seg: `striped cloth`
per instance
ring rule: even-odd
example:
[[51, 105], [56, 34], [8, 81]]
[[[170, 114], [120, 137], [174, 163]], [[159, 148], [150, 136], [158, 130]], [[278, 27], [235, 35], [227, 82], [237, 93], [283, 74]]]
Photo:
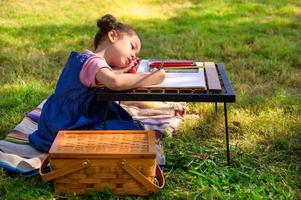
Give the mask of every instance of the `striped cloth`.
[[[9, 132], [5, 140], [0, 140], [0, 167], [12, 172], [18, 173], [27, 176], [31, 176], [37, 174], [43, 160], [46, 155], [37, 151], [30, 146], [28, 142], [28, 136], [37, 129], [38, 120], [43, 106], [46, 100], [44, 100], [40, 105], [26, 115], [23, 119], [13, 130]], [[156, 130], [163, 135], [172, 136], [176, 131], [178, 126], [183, 120], [183, 116], [186, 105], [185, 103], [154, 102], [140, 102], [129, 101], [125, 102], [121, 102], [120, 105], [129, 112], [133, 119], [142, 121], [146, 130]], [[160, 148], [161, 144], [157, 142], [157, 160], [159, 164], [165, 164], [165, 157]]]

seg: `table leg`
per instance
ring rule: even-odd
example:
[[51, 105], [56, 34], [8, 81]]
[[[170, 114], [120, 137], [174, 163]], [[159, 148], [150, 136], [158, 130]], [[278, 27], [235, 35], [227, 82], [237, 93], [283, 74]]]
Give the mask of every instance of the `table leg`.
[[215, 114], [217, 114], [217, 102], [215, 102]]
[[107, 123], [106, 123], [108, 115], [108, 101], [105, 101], [104, 104], [105, 109], [104, 112], [104, 130], [107, 130]]
[[225, 125], [226, 141], [227, 158], [227, 165], [230, 166], [230, 162], [231, 162], [230, 158], [230, 154], [229, 141], [228, 126], [227, 110], [226, 104], [224, 101], [224, 109]]

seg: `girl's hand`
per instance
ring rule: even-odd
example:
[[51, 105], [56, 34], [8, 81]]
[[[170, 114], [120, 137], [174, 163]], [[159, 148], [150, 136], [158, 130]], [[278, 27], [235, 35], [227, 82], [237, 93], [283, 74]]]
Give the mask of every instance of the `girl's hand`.
[[131, 73], [136, 73], [137, 71], [137, 69], [140, 63], [140, 58], [136, 58], [131, 61], [131, 62], [127, 67], [123, 68], [113, 68], [113, 72], [116, 74]]
[[163, 82], [163, 81], [165, 78], [165, 71], [162, 67], [162, 69], [156, 70], [151, 73], [152, 74], [154, 75], [154, 79], [155, 83], [153, 84], [158, 84], [162, 82]]
[[136, 57], [136, 58], [132, 60], [133, 61], [129, 64], [129, 68], [128, 72], [131, 73], [136, 73], [139, 65], [140, 63], [140, 58]]

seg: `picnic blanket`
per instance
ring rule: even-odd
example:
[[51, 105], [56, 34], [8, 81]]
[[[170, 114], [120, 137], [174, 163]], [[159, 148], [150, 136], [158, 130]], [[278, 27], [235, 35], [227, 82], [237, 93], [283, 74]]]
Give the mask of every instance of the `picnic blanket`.
[[[0, 166], [10, 172], [21, 174], [27, 176], [31, 176], [37, 174], [43, 160], [46, 155], [36, 150], [29, 145], [28, 140], [28, 136], [37, 129], [38, 122], [42, 108], [46, 100], [44, 100], [35, 109], [28, 113], [26, 115], [23, 119], [13, 130], [9, 132], [5, 140], [0, 140]], [[120, 102], [120, 105], [129, 112], [133, 119], [142, 121], [146, 130], [158, 130], [163, 135], [171, 136], [175, 133], [179, 125], [183, 120], [183, 115], [186, 107], [186, 103], [154, 102], [140, 102], [129, 101], [125, 102]], [[159, 164], [165, 162], [164, 154], [157, 154], [157, 160]], [[157, 152], [161, 152], [159, 142], [157, 145]]]

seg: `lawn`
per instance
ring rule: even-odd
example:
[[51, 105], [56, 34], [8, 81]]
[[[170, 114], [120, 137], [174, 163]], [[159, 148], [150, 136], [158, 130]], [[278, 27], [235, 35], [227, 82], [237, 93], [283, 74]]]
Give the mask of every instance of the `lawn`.
[[[86, 48], [92, 49], [92, 43], [96, 28], [96, 19], [107, 13], [111, 13], [121, 20], [134, 26], [142, 36], [142, 49], [140, 58], [160, 58], [191, 59], [202, 61], [223, 62], [237, 96], [237, 102], [228, 106], [231, 153], [233, 163], [231, 167], [226, 166], [224, 131], [224, 119], [222, 113], [222, 105], [218, 106], [219, 115], [215, 115], [213, 104], [190, 103], [186, 113], [198, 115], [198, 118], [187, 119], [173, 138], [164, 138], [167, 165], [165, 171], [166, 186], [161, 193], [146, 198], [153, 199], [301, 199], [301, 19], [301, 2], [290, 0], [224, 1], [220, 0], [212, 1], [182, 1], [178, 0], [168, 1], [153, 0], [145, 1], [112, 1], [108, 0], [96, 1], [49, 1], [33, 0], [29, 1], [3, 0], [0, 5], [0, 139], [5, 138], [6, 134], [24, 117], [25, 113], [33, 109], [45, 98], [53, 92], [57, 79], [70, 51], [81, 51]], [[0, 199], [80, 199], [75, 196], [56, 196], [52, 184], [43, 182], [39, 177], [27, 178], [9, 174], [0, 170]], [[108, 191], [80, 197], [84, 199], [119, 199]]]

